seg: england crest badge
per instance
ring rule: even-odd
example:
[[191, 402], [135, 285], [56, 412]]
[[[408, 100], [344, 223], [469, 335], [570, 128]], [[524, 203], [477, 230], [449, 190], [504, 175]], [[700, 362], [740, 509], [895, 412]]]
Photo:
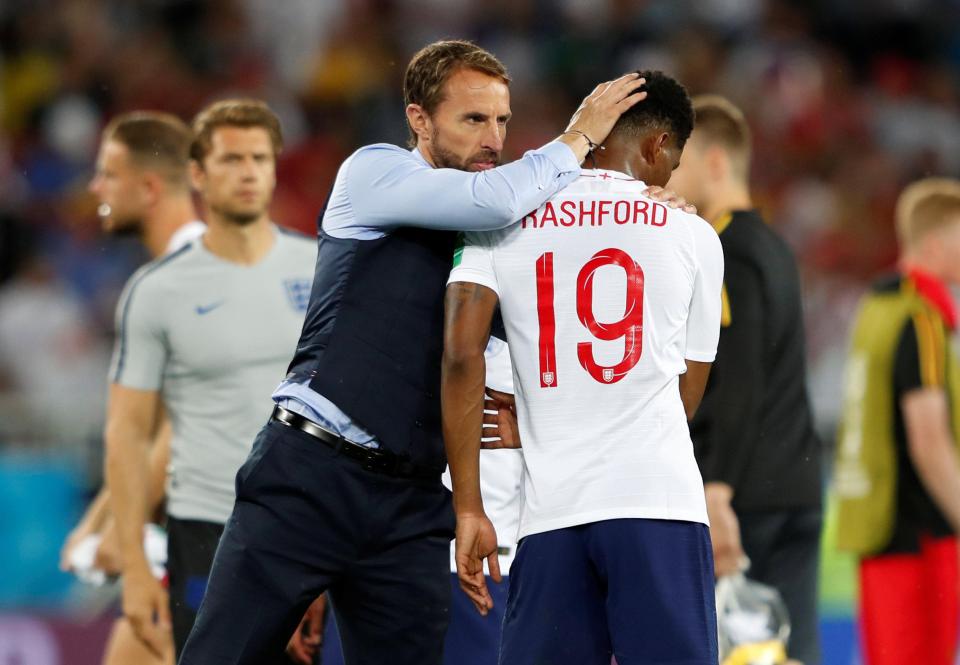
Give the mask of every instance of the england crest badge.
[[284, 288], [290, 304], [297, 312], [306, 312], [308, 306], [312, 283], [307, 279], [289, 279], [283, 281]]

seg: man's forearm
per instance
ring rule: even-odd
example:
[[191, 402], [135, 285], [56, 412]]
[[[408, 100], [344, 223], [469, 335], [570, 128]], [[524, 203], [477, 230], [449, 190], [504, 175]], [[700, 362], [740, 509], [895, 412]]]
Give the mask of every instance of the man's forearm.
[[680, 375], [679, 382], [680, 395], [688, 422], [693, 418], [702, 400], [711, 368], [711, 363], [686, 360], [687, 371]]
[[485, 362], [483, 354], [479, 352], [454, 359], [444, 355], [442, 391], [444, 441], [451, 474], [454, 506], [457, 513], [483, 513], [483, 505], [480, 490], [479, 461], [482, 426], [485, 380]]
[[960, 533], [960, 464], [954, 444], [952, 440], [944, 438], [936, 441], [929, 441], [921, 448], [911, 449], [911, 458], [918, 475], [925, 489], [956, 533]]
[[91, 502], [75, 529], [89, 533], [95, 533], [100, 531], [105, 523], [109, 514], [109, 492], [104, 484], [100, 489], [95, 497]]
[[127, 568], [146, 567], [147, 563], [143, 549], [143, 528], [148, 510], [149, 478], [149, 440], [126, 431], [122, 425], [110, 424], [107, 430], [106, 484], [110, 494], [110, 505], [116, 524], [123, 559]]
[[167, 468], [169, 464], [172, 433], [172, 427], [168, 418], [163, 417], [149, 453], [149, 487], [148, 502], [146, 508], [146, 513], [150, 518], [161, 506], [165, 498]]

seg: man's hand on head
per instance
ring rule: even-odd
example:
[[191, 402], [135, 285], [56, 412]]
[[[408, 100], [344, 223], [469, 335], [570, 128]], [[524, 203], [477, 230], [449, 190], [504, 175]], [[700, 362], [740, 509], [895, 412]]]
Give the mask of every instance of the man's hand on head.
[[583, 161], [589, 152], [603, 143], [622, 114], [634, 105], [646, 98], [647, 92], [640, 90], [645, 81], [636, 73], [629, 73], [615, 80], [599, 84], [583, 101], [571, 119], [564, 133], [559, 140], [565, 143], [573, 150], [579, 161]]

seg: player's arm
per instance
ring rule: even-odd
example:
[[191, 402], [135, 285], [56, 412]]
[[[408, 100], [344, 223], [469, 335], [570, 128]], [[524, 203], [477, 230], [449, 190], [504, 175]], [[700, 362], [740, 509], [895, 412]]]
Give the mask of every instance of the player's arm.
[[483, 616], [494, 606], [484, 579], [483, 560], [487, 558], [491, 575], [496, 581], [500, 580], [497, 552], [497, 538], [492, 524], [485, 514], [480, 487], [479, 457], [482, 432], [486, 371], [484, 354], [489, 336], [491, 323], [498, 300], [495, 291], [476, 283], [454, 281], [447, 287], [441, 387], [443, 433], [451, 477], [454, 507], [457, 518], [455, 559], [461, 586]]
[[169, 625], [169, 609], [166, 594], [152, 574], [143, 549], [143, 529], [149, 513], [151, 488], [149, 463], [152, 435], [156, 429], [160, 406], [158, 391], [133, 389], [115, 383], [110, 386], [108, 402], [106, 433], [106, 478], [124, 566], [123, 611], [138, 637], [160, 656], [165, 650], [165, 635]]
[[951, 416], [945, 385], [946, 347], [949, 342], [939, 321], [926, 312], [916, 315], [901, 335], [894, 362], [894, 380], [904, 420], [909, 457], [923, 486], [954, 530], [960, 532], [960, 464], [951, 426]]
[[159, 422], [149, 457], [149, 475], [150, 479], [147, 509], [147, 514], [153, 517], [162, 505], [165, 497], [166, 482], [171, 450], [172, 426], [164, 408], [158, 416]]
[[111, 373], [105, 432], [106, 454], [105, 473], [124, 569], [123, 610], [136, 636], [160, 656], [169, 648], [169, 607], [166, 593], [150, 571], [143, 548], [143, 528], [151, 510], [150, 449], [158, 430], [162, 412], [160, 390], [168, 357], [166, 329], [163, 317], [165, 292], [147, 277], [149, 268], [130, 279], [117, 309], [117, 338]]
[[732, 488], [738, 486], [742, 474], [752, 458], [759, 435], [763, 394], [765, 389], [765, 378], [763, 370], [764, 328], [762, 279], [758, 271], [747, 262], [734, 257], [728, 259], [725, 268], [725, 282], [730, 304], [730, 323], [724, 329], [717, 347], [716, 369], [711, 386], [710, 412], [703, 414], [711, 421], [710, 444], [700, 462], [705, 481], [723, 483]]
[[745, 556], [741, 541], [739, 521], [731, 504], [742, 474], [752, 458], [758, 440], [765, 380], [762, 363], [763, 335], [763, 295], [760, 275], [747, 263], [734, 259], [727, 262], [725, 280], [731, 311], [730, 325], [725, 328], [718, 345], [716, 365], [708, 413], [703, 414], [711, 424], [708, 434], [710, 441], [699, 460], [705, 485], [705, 495], [710, 522], [716, 575], [721, 576], [737, 572], [742, 568]]
[[686, 359], [686, 372], [680, 376], [679, 389], [687, 419], [691, 420], [699, 407], [707, 384], [712, 363]]
[[[737, 283], [739, 292], [745, 284], [736, 262], [725, 262], [719, 240], [713, 229], [705, 225], [694, 226], [699, 264], [688, 324], [687, 362], [693, 372], [685, 382], [681, 380], [681, 391], [688, 419], [694, 415], [701, 400], [710, 368], [704, 365], [714, 358], [719, 366], [729, 357], [731, 342], [742, 347], [742, 353], [758, 356], [759, 343], [754, 347], [748, 336], [761, 330], [760, 323], [753, 314], [753, 308], [762, 301], [742, 297], [738, 332], [745, 334], [731, 341], [729, 327], [720, 335], [723, 281], [726, 277], [728, 291], [731, 282]], [[698, 460], [705, 483], [704, 490], [710, 524], [716, 575], [720, 576], [739, 570], [744, 556], [740, 538], [739, 522], [732, 508], [734, 478], [716, 475], [716, 468], [730, 469], [722, 464], [731, 463], [728, 454], [738, 463], [737, 450], [723, 451], [717, 446], [706, 447], [706, 451], [715, 457], [703, 455], [704, 446], [694, 438], [695, 449], [699, 452]], [[710, 423], [708, 431], [712, 441], [722, 436], [739, 437], [730, 443], [736, 446], [750, 445], [754, 433], [720, 428], [719, 418], [728, 415], [714, 413], [717, 400], [729, 397], [728, 392], [737, 393], [754, 389], [755, 385], [743, 386], [744, 376], [724, 387], [720, 386], [724, 378], [731, 379], [723, 370], [713, 376], [710, 402], [699, 407], [704, 413], [697, 414], [698, 419], [706, 418]], [[749, 412], [751, 400], [739, 402], [740, 413]], [[691, 359], [702, 364], [691, 368]], [[734, 421], [728, 420], [722, 424], [727, 428]], [[741, 362], [738, 356], [730, 362]]]
[[73, 548], [82, 540], [88, 536], [100, 532], [103, 528], [109, 515], [109, 495], [105, 486], [100, 488], [96, 496], [90, 503], [76, 526], [69, 534], [61, 550], [60, 569], [66, 572], [70, 569], [70, 554]]
[[[165, 411], [161, 410], [159, 426], [150, 449], [148, 463], [150, 480], [147, 507], [148, 520], [157, 520], [159, 510], [163, 503], [165, 496], [166, 469], [169, 462], [172, 431], [171, 425]], [[122, 553], [115, 521], [107, 509], [107, 517], [101, 529], [101, 541], [97, 548], [94, 565], [109, 574], [114, 575], [122, 573], [123, 567]]]
[[901, 399], [910, 458], [925, 489], [955, 532], [960, 533], [960, 465], [950, 425], [950, 414], [946, 392], [941, 388], [930, 387], [913, 390], [905, 394]]

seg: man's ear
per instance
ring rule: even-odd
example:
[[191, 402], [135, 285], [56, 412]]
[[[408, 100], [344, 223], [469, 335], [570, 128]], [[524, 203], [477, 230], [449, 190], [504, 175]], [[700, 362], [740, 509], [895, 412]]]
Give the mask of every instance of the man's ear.
[[427, 113], [419, 104], [407, 104], [406, 110], [406, 114], [409, 125], [414, 133], [417, 137], [418, 143], [429, 142], [431, 134], [432, 125], [430, 117]]
[[146, 204], [151, 208], [159, 200], [163, 197], [166, 187], [166, 181], [158, 173], [151, 171], [145, 171], [140, 184], [140, 188]]
[[666, 131], [661, 133], [650, 135], [644, 142], [642, 150], [642, 154], [648, 165], [653, 166], [666, 156], [664, 154], [667, 148], [670, 136]]
[[707, 176], [714, 182], [726, 179], [730, 171], [731, 167], [729, 155], [718, 145], [713, 144], [704, 151], [704, 161]]
[[206, 175], [204, 170], [200, 163], [195, 160], [191, 159], [189, 165], [190, 179], [192, 188], [197, 191], [202, 191], [205, 184]]

